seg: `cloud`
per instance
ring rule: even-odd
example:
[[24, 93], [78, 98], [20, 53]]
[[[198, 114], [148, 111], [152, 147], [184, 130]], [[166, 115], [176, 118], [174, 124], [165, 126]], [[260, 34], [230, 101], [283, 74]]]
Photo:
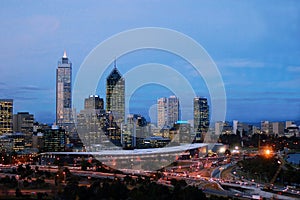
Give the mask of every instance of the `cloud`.
[[228, 59], [230, 60], [226, 60], [218, 62], [217, 61], [218, 66], [228, 67], [241, 68], [246, 68], [244, 67], [251, 68], [260, 68], [265, 67], [265, 63], [263, 62], [256, 61], [247, 59]]
[[37, 86], [31, 85], [26, 85], [28, 86], [23, 86], [16, 88], [18, 89], [24, 91], [22, 90], [31, 91], [38, 91], [49, 90], [46, 88], [42, 88]]
[[[1, 98], [12, 98], [18, 100], [35, 100], [43, 98], [46, 99], [45, 97], [51, 95], [49, 94], [53, 95], [52, 93], [53, 89], [45, 88], [40, 87], [32, 85], [26, 85], [24, 86], [9, 86], [1, 87], [0, 89]], [[1, 82], [0, 85], [1, 86]]]
[[26, 96], [14, 96], [14, 100], [21, 101], [19, 102], [27, 101], [38, 100], [38, 98]]

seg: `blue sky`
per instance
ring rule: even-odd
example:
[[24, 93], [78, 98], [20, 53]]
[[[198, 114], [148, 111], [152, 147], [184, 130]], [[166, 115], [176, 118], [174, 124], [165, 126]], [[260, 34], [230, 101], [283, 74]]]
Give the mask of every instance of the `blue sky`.
[[[14, 112], [27, 111], [33, 113], [38, 121], [47, 122], [53, 122], [55, 118], [55, 70], [65, 48], [73, 64], [73, 77], [76, 78], [76, 73], [84, 59], [92, 49], [102, 41], [119, 32], [134, 28], [154, 26], [173, 29], [189, 36], [203, 46], [218, 66], [224, 81], [227, 97], [227, 120], [237, 119], [241, 121], [282, 120], [300, 120], [300, 1], [295, 1], [232, 1], [198, 1], [138, 0], [126, 1], [122, 0], [102, 1], [1, 1], [0, 12], [0, 98], [14, 98]], [[124, 73], [132, 67], [142, 63], [155, 62], [166, 64], [176, 68], [186, 67], [185, 75], [189, 76], [198, 95], [210, 96], [200, 76], [194, 76], [188, 65], [175, 56], [156, 51], [146, 51], [134, 53], [121, 57], [118, 61], [119, 70]], [[134, 106], [131, 111], [147, 115], [149, 106], [153, 105], [158, 97], [171, 95], [170, 91], [157, 86], [146, 86], [139, 89], [131, 98], [131, 102]], [[98, 91], [99, 95], [104, 96], [104, 82], [100, 81]], [[188, 118], [192, 118], [191, 114], [187, 114]]]

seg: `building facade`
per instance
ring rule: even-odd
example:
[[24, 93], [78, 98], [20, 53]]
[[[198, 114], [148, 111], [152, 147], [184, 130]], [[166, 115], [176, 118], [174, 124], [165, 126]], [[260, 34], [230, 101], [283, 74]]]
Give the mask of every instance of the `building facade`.
[[92, 95], [90, 96], [88, 97], [90, 98], [86, 98], [84, 102], [84, 109], [98, 109], [103, 110], [104, 108], [104, 103], [102, 98], [101, 98], [97, 95]]
[[157, 124], [159, 128], [163, 128], [164, 126], [171, 127], [180, 119], [179, 99], [175, 96], [170, 96], [169, 98], [163, 97], [158, 99], [157, 102], [157, 115], [158, 113], [157, 120]]
[[174, 126], [170, 129], [169, 134], [169, 138], [172, 142], [177, 144], [186, 143], [190, 143], [192, 142], [191, 137], [191, 125], [186, 121], [179, 121], [175, 122]]
[[124, 79], [118, 70], [115, 63], [112, 71], [109, 75], [106, 80], [106, 111], [111, 113], [113, 116], [115, 121], [119, 127], [123, 124], [124, 124], [125, 118], [125, 81]]
[[209, 128], [209, 107], [208, 103], [207, 98], [201, 97], [195, 97], [194, 100], [194, 128], [195, 136], [194, 140], [195, 142], [199, 142], [203, 141], [207, 132]]
[[122, 137], [122, 143], [124, 148], [132, 149], [133, 148], [142, 148], [144, 139], [149, 136], [149, 127], [147, 126], [148, 124], [145, 118], [142, 116], [138, 114], [129, 114], [127, 118], [127, 124], [126, 129], [123, 134]]
[[108, 134], [104, 131], [106, 124], [107, 119], [107, 115], [103, 107], [103, 99], [96, 95], [92, 95], [84, 100], [84, 109], [80, 111], [80, 112], [77, 116], [77, 131], [79, 135], [81, 140], [84, 144], [86, 151], [97, 151], [106, 148], [109, 142]]
[[59, 60], [58, 65], [56, 72], [56, 124], [60, 126], [65, 128], [71, 126], [72, 123], [73, 125], [72, 104], [72, 64], [68, 58], [66, 53], [65, 51], [63, 57]]
[[19, 112], [16, 114], [14, 114], [13, 119], [13, 131], [16, 132], [24, 133], [25, 137], [25, 147], [32, 147], [32, 141], [34, 122], [34, 115], [29, 113], [30, 112]]
[[12, 133], [13, 131], [13, 100], [11, 99], [0, 99], [0, 136], [7, 133]]
[[272, 130], [274, 135], [281, 136], [284, 134], [284, 130], [285, 124], [284, 122], [272, 122]]
[[272, 127], [273, 129], [272, 123], [271, 123], [268, 121], [261, 121], [261, 133], [264, 134], [268, 135], [272, 133]]
[[51, 126], [53, 127], [45, 130], [44, 131], [44, 152], [61, 152], [65, 151], [66, 141], [66, 137], [65, 130], [57, 126]]

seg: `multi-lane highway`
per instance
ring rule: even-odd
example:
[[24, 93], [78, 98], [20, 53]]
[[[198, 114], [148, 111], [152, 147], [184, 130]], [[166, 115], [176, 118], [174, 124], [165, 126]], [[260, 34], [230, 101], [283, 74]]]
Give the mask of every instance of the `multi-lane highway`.
[[[222, 172], [236, 163], [233, 161], [225, 163], [226, 158], [205, 158], [203, 159], [179, 160], [176, 165], [173, 165], [165, 168], [161, 174], [163, 176], [159, 179], [153, 179], [153, 181], [157, 181], [157, 183], [167, 185], [171, 187], [170, 179], [185, 180], [189, 185], [193, 185], [203, 190], [206, 194], [213, 195], [232, 197], [247, 199], [251, 199], [254, 197], [271, 198], [275, 197], [281, 199], [299, 199], [300, 197], [299, 191], [286, 188], [278, 188], [272, 192], [262, 190], [263, 185], [248, 180], [242, 179], [236, 181], [232, 178], [222, 178]], [[82, 177], [86, 177], [89, 181], [92, 178], [108, 178], [112, 179], [117, 178], [122, 179], [127, 175], [129, 175], [136, 179], [137, 175], [142, 176], [152, 177], [153, 173], [140, 170], [122, 169], [123, 173], [124, 174], [96, 172], [91, 170], [84, 171], [77, 167], [68, 167], [71, 173]], [[52, 173], [57, 173], [59, 167], [55, 166], [43, 166], [39, 165], [38, 168], [42, 171], [48, 171]], [[14, 166], [9, 165], [7, 166], [0, 166], [0, 176], [4, 176], [9, 175], [4, 171], [11, 170]], [[54, 185], [54, 180], [46, 179], [46, 182]], [[38, 192], [36, 191], [25, 191], [28, 192]], [[90, 183], [84, 183], [88, 186]], [[30, 167], [35, 168], [35, 165]]]

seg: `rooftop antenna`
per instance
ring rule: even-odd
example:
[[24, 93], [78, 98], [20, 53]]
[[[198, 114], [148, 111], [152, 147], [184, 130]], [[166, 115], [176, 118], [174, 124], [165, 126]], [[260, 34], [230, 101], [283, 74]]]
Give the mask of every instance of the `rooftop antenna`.
[[65, 49], [64, 51], [63, 58], [67, 58], [67, 54]]

